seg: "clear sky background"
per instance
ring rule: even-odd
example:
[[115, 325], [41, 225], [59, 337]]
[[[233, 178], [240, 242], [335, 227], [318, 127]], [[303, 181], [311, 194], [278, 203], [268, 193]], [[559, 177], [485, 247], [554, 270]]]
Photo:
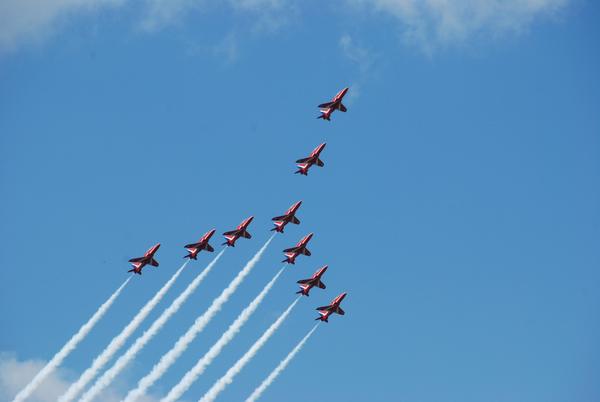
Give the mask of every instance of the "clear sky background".
[[[268, 238], [271, 218], [284, 212], [294, 201], [305, 200], [297, 216], [302, 222], [275, 239], [264, 258], [219, 315], [152, 390], [152, 396], [163, 396], [210, 346], [281, 265], [282, 250], [312, 231], [311, 255], [288, 269], [246, 327], [188, 392], [185, 399], [195, 402], [295, 298], [296, 280], [309, 277], [320, 265], [329, 264], [325, 291], [312, 289], [281, 329], [219, 399], [227, 401], [243, 400], [313, 325], [316, 308], [346, 290], [345, 315], [320, 326], [301, 353], [264, 396], [263, 401], [587, 402], [600, 400], [600, 247], [600, 51], [599, 4], [584, 0], [468, 1], [420, 3], [405, 0], [287, 1], [69, 1], [47, 2], [0, 0], [0, 400], [12, 397], [127, 277], [128, 261], [160, 240], [159, 269], [148, 268], [129, 285], [108, 314], [51, 379], [40, 401], [53, 400], [79, 374], [182, 263], [183, 247], [214, 227], [219, 234], [253, 214], [252, 240], [242, 240], [226, 254], [196, 293], [111, 388], [108, 400], [129, 390], [176, 340]], [[210, 259], [202, 252], [135, 336], [139, 335]], [[317, 106], [346, 85], [348, 113], [334, 113], [331, 123], [316, 119]], [[307, 178], [294, 175], [294, 162], [325, 140], [324, 168], [313, 168]]]

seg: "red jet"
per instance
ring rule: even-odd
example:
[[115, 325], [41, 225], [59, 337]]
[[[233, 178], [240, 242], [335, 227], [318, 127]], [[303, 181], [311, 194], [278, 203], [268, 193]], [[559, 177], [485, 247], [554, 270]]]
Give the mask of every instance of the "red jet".
[[342, 100], [344, 96], [345, 96], [349, 89], [350, 88], [346, 87], [336, 94], [336, 95], [331, 102], [328, 102], [318, 105], [322, 114], [317, 117], [317, 119], [322, 119], [330, 121], [330, 117], [334, 110], [338, 110], [342, 112], [346, 112], [347, 108], [342, 104]]
[[311, 256], [311, 252], [307, 249], [307, 244], [313, 236], [313, 233], [310, 233], [299, 241], [295, 247], [290, 248], [283, 250], [286, 257], [282, 262], [286, 262], [291, 264], [295, 264], [296, 257], [302, 254], [307, 256]]
[[251, 216], [245, 220], [234, 230], [223, 233], [224, 237], [226, 238], [226, 242], [223, 243], [223, 245], [234, 247], [235, 243], [238, 238], [243, 237], [249, 239], [251, 238], [251, 234], [247, 232], [247, 228], [253, 219], [253, 216]]
[[324, 162], [319, 158], [322, 151], [326, 145], [326, 143], [322, 143], [312, 151], [309, 157], [300, 159], [296, 161], [297, 165], [299, 169], [294, 173], [299, 174], [307, 176], [310, 167], [315, 164], [320, 167], [324, 167]]
[[326, 289], [326, 286], [321, 280], [322, 275], [324, 274], [328, 267], [328, 265], [325, 265], [316, 272], [315, 272], [311, 278], [297, 281], [301, 289], [301, 290], [295, 293], [300, 294], [307, 296], [309, 296], [309, 292], [312, 287], [316, 286], [322, 289]]
[[297, 211], [302, 203], [302, 201], [298, 201], [298, 202], [291, 206], [283, 216], [279, 216], [272, 218], [274, 222], [275, 227], [270, 230], [275, 231], [283, 234], [285, 225], [291, 222], [291, 223], [296, 224], [300, 224], [299, 219], [294, 215]]
[[331, 314], [336, 313], [342, 315], [346, 313], [341, 309], [340, 304], [347, 294], [346, 291], [338, 296], [332, 301], [330, 305], [326, 306], [319, 307], [315, 310], [318, 310], [320, 315], [314, 320], [320, 320], [328, 323], [328, 319]]
[[205, 250], [208, 252], [214, 252], [214, 249], [208, 242], [215, 232], [215, 229], [212, 229], [201, 237], [198, 242], [190, 244], [183, 246], [188, 250], [188, 254], [182, 258], [187, 258], [196, 260], [198, 255], [201, 250]]
[[130, 259], [129, 261], [134, 268], [127, 272], [133, 272], [140, 275], [142, 274], [142, 268], [146, 265], [150, 265], [155, 267], [159, 267], [159, 263], [154, 259], [154, 255], [159, 248], [161, 243], [157, 243], [157, 244], [151, 247], [142, 257], [134, 258]]

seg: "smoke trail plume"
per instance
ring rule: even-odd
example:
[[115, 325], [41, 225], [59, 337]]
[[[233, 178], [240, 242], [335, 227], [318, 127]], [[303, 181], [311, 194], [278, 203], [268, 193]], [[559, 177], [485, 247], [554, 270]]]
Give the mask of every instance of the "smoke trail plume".
[[285, 358], [279, 364], [259, 386], [252, 393], [246, 400], [246, 402], [253, 402], [257, 401], [264, 392], [273, 382], [285, 369], [290, 362], [301, 349], [313, 333], [317, 328], [319, 324], [316, 324], [304, 337]]
[[89, 333], [95, 325], [104, 315], [108, 310], [124, 288], [129, 282], [132, 277], [128, 277], [124, 282], [99, 308], [93, 315], [65, 345], [54, 356], [30, 382], [14, 397], [13, 402], [21, 402], [28, 398], [42, 382], [46, 379], [49, 374], [53, 372]]
[[109, 361], [112, 357], [123, 345], [153, 309], [161, 300], [174, 283], [189, 261], [189, 260], [183, 264], [153, 297], [136, 315], [128, 325], [122, 330], [120, 334], [113, 338], [109, 345], [94, 360], [91, 366], [85, 370], [78, 380], [69, 387], [65, 393], [59, 398], [59, 402], [67, 402], [73, 400]]
[[215, 383], [200, 400], [200, 402], [212, 402], [228, 385], [232, 383], [234, 378], [244, 367], [258, 352], [281, 325], [298, 302], [302, 296], [299, 296], [281, 315], [261, 336], [239, 360], [227, 371], [225, 375], [215, 382]]
[[139, 381], [136, 388], [130, 391], [124, 399], [125, 402], [132, 402], [145, 394], [146, 390], [154, 384], [181, 355], [195, 338], [206, 326], [233, 294], [260, 259], [270, 243], [273, 239], [275, 234], [273, 234], [223, 291], [217, 298], [215, 298], [209, 307], [177, 341], [173, 347], [165, 354], [161, 358], [148, 374]]
[[80, 402], [88, 402], [93, 400], [104, 388], [108, 386], [137, 354], [162, 328], [167, 322], [180, 308], [208, 274], [223, 254], [226, 249], [222, 249], [206, 267], [171, 304], [153, 323], [129, 348], [115, 363], [112, 367], [103, 374], [85, 394], [81, 397]]
[[188, 371], [177, 385], [173, 387], [169, 393], [160, 402], [174, 402], [180, 400], [181, 397], [212, 362], [218, 356], [222, 350], [236, 335], [250, 318], [284, 270], [282, 267], [277, 274], [271, 279], [260, 293], [256, 297], [240, 314], [227, 330], [200, 360], [196, 364], [193, 368]]

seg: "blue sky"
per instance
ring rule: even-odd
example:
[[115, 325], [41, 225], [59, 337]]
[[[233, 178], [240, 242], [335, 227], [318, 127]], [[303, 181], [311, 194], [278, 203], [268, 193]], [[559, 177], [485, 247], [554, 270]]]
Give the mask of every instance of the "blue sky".
[[[0, 399], [12, 397], [127, 277], [127, 261], [160, 240], [159, 266], [134, 279], [107, 315], [46, 385], [50, 401], [84, 369], [182, 263], [183, 247], [214, 226], [219, 234], [253, 214], [252, 240], [242, 240], [226, 254], [186, 305], [143, 351], [110, 391], [116, 397], [128, 391], [204, 310], [270, 235], [270, 217], [283, 213], [294, 201], [304, 200], [298, 216], [302, 223], [276, 238], [258, 266], [219, 315], [151, 391], [157, 398], [166, 393], [211, 345], [281, 266], [282, 250], [312, 231], [311, 258], [302, 257], [287, 271], [243, 330], [185, 396], [194, 402], [234, 363], [295, 297], [296, 283], [327, 263], [326, 290], [314, 289], [220, 399], [243, 400], [313, 325], [314, 309], [346, 290], [345, 314], [321, 326], [289, 367], [264, 395], [263, 401], [290, 401], [531, 402], [600, 400], [599, 239], [600, 225], [600, 49], [598, 45], [600, 6], [584, 0], [474, 1], [412, 3], [404, 0], [348, 0], [339, 3], [250, 0], [220, 3], [185, 1], [61, 1], [46, 5], [5, 0], [0, 6], [0, 312]], [[202, 254], [185, 272], [138, 333], [149, 325], [210, 259]], [[331, 123], [318, 120], [316, 106], [349, 85], [348, 113], [334, 113]], [[324, 168], [313, 168], [307, 178], [294, 175], [294, 162], [325, 140]]]

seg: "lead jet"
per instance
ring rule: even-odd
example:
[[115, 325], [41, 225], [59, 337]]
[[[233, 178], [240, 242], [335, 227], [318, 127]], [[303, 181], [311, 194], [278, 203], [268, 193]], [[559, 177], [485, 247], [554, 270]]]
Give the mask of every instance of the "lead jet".
[[295, 247], [290, 248], [283, 250], [286, 257], [282, 262], [286, 262], [291, 264], [295, 264], [296, 257], [302, 254], [307, 256], [311, 256], [311, 252], [307, 249], [307, 244], [311, 239], [313, 237], [313, 233], [310, 233], [299, 241]]
[[346, 291], [338, 296], [332, 301], [330, 305], [326, 306], [319, 307], [315, 310], [319, 311], [320, 316], [315, 319], [316, 320], [327, 322], [330, 315], [334, 313], [342, 315], [346, 313], [341, 309], [340, 304], [347, 294]]
[[270, 230], [275, 231], [283, 234], [285, 225], [291, 222], [291, 223], [296, 224], [301, 224], [299, 220], [295, 215], [297, 211], [302, 203], [302, 201], [298, 201], [289, 208], [285, 214], [285, 215], [274, 217], [272, 219], [274, 222], [275, 227]]
[[215, 232], [215, 229], [212, 229], [201, 237], [198, 242], [187, 245], [183, 247], [186, 248], [189, 254], [182, 258], [187, 258], [196, 260], [198, 255], [201, 250], [205, 250], [208, 252], [214, 252], [214, 248], [208, 242]]
[[322, 275], [324, 274], [328, 267], [328, 265], [325, 265], [316, 272], [315, 272], [311, 278], [297, 281], [301, 289], [300, 291], [296, 292], [297, 293], [305, 296], [309, 296], [309, 293], [312, 287], [317, 286], [317, 287], [325, 290], [326, 286], [321, 280]]
[[248, 234], [247, 228], [253, 219], [253, 216], [246, 219], [234, 230], [223, 233], [224, 237], [226, 238], [226, 242], [223, 243], [223, 245], [234, 247], [235, 243], [238, 238], [243, 237], [248, 239], [252, 238], [249, 232]]
[[157, 243], [157, 244], [153, 246], [141, 257], [133, 258], [129, 260], [133, 268], [127, 272], [135, 272], [133, 273], [141, 275], [143, 267], [148, 264], [155, 267], [159, 267], [159, 263], [154, 259], [154, 255], [159, 248], [161, 243]]
[[342, 104], [342, 100], [344, 96], [345, 96], [349, 89], [350, 88], [346, 87], [336, 94], [336, 96], [329, 102], [323, 103], [317, 106], [320, 108], [321, 115], [318, 116], [317, 119], [322, 119], [330, 121], [330, 118], [333, 111], [338, 110], [342, 112], [346, 112], [347, 108]]
[[324, 166], [324, 162], [320, 158], [320, 154], [323, 150], [327, 143], [322, 143], [312, 151], [309, 157], [303, 158], [296, 161], [297, 165], [299, 169], [295, 173], [307, 176], [309, 170], [311, 166], [316, 164], [317, 166], [322, 167]]

